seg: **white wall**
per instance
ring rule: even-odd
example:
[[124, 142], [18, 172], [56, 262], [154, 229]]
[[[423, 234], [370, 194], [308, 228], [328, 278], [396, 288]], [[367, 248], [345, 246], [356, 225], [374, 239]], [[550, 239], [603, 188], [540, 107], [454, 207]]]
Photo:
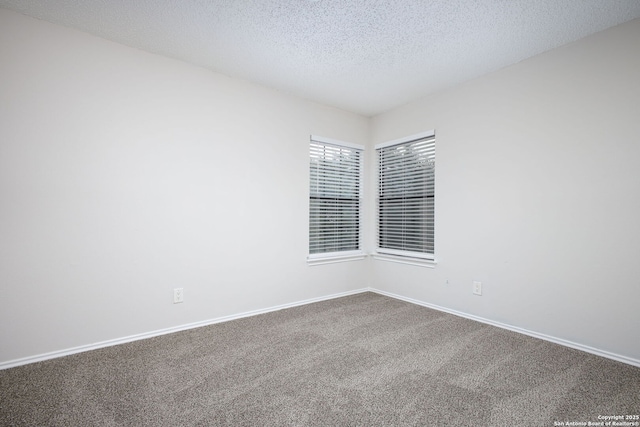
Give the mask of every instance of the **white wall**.
[[[385, 291], [635, 359], [640, 360], [640, 118], [640, 20], [636, 20], [373, 118], [372, 144], [436, 128], [436, 237], [437, 267], [433, 269], [374, 261], [371, 285]], [[471, 293], [472, 280], [483, 281], [483, 297]]]
[[[308, 143], [310, 133], [362, 144], [369, 140], [369, 119], [239, 81], [187, 64], [144, 52], [0, 9], [0, 363], [137, 334], [366, 287], [366, 261], [307, 267], [306, 260], [308, 240]], [[185, 303], [174, 305], [172, 299], [174, 287], [184, 287]]]
[[[640, 21], [631, 22], [371, 119], [322, 106], [204, 70], [0, 9], [0, 363], [128, 336], [357, 289], [368, 286], [640, 360], [640, 262], [640, 88]], [[310, 133], [367, 145], [373, 161], [373, 144], [434, 128], [437, 133], [437, 268], [431, 269], [379, 261], [366, 261], [307, 267], [307, 255], [308, 138]], [[172, 304], [172, 288], [185, 288], [185, 304]], [[373, 210], [373, 163], [368, 161], [369, 205]], [[471, 295], [471, 280], [483, 281], [483, 297]], [[374, 230], [367, 220], [369, 243]]]

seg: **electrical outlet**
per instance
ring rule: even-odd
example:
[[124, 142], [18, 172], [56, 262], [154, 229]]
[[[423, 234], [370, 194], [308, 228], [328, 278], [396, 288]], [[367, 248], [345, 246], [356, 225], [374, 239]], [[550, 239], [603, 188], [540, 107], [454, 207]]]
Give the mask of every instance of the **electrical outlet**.
[[473, 281], [473, 294], [481, 296], [482, 294], [482, 283], [478, 281]]
[[482, 283], [478, 281], [473, 281], [473, 286], [472, 290], [473, 294], [481, 296], [482, 294]]
[[173, 300], [174, 304], [178, 303], [182, 303], [184, 299], [183, 290], [183, 288], [175, 288], [174, 291], [174, 298]]

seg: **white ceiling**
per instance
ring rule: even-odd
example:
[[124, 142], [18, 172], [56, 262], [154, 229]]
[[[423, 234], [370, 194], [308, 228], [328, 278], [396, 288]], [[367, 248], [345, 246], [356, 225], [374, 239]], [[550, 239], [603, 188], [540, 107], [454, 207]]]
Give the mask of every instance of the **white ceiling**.
[[0, 0], [0, 6], [42, 19], [82, 30], [120, 43], [200, 65], [227, 75], [251, 81], [306, 98], [369, 116], [380, 113], [431, 93], [501, 68], [548, 50], [640, 16], [640, 0]]

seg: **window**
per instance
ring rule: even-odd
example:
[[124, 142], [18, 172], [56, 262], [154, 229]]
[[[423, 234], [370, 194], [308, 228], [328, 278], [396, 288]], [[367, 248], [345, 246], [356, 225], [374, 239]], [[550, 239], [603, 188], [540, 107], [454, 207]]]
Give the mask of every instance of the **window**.
[[376, 146], [378, 157], [377, 226], [377, 253], [392, 256], [414, 258], [434, 261], [434, 219], [435, 197], [435, 131], [427, 132]]
[[363, 254], [360, 245], [361, 223], [360, 219], [362, 187], [361, 189], [362, 159], [363, 146], [312, 136], [310, 144], [310, 184], [309, 207], [309, 261], [331, 259], [336, 260], [344, 260], [362, 258]]

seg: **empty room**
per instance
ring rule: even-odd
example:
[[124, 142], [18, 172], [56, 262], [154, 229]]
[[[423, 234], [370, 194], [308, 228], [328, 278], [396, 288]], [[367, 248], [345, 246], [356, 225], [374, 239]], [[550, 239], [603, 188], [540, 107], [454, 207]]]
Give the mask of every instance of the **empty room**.
[[0, 0], [0, 426], [640, 426], [640, 0], [214, 0], [208, 1]]

